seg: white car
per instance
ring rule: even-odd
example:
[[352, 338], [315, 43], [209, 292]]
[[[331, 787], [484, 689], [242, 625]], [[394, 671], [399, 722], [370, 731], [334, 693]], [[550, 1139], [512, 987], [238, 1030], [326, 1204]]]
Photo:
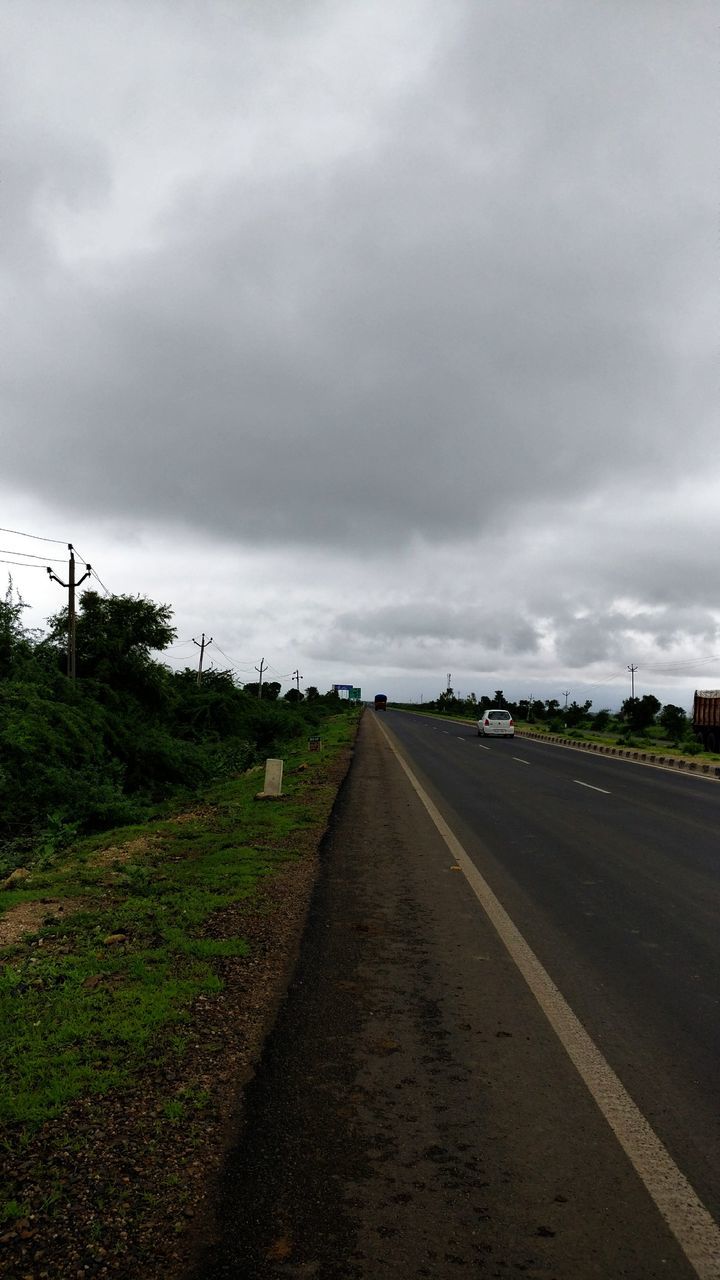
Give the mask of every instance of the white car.
[[478, 736], [504, 736], [515, 737], [515, 728], [511, 713], [503, 709], [490, 708], [484, 712], [483, 716], [478, 720]]

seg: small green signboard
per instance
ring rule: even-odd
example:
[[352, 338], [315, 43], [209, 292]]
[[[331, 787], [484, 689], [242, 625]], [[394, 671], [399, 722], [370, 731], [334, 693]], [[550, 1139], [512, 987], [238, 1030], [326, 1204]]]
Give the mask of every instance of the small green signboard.
[[361, 701], [361, 689], [356, 687], [351, 687], [349, 694], [349, 700], [354, 701]]

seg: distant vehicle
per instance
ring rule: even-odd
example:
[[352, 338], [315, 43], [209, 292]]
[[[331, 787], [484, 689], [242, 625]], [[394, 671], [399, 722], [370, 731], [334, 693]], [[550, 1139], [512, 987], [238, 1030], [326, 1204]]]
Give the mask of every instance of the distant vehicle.
[[383, 710], [384, 712], [387, 708], [387, 695], [383, 694], [376, 694], [374, 698], [374, 707], [375, 711]]
[[510, 713], [504, 709], [488, 708], [478, 722], [478, 736], [505, 736], [514, 737], [515, 733], [514, 722]]
[[720, 745], [720, 690], [696, 690], [694, 695], [693, 716], [693, 732], [696, 738], [707, 751], [716, 751]]

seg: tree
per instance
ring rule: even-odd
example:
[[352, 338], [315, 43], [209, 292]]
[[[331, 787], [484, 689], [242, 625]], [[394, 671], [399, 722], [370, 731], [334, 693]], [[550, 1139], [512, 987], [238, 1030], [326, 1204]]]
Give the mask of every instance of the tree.
[[436, 705], [439, 711], [448, 711], [450, 708], [456, 701], [453, 689], [449, 687], [441, 693], [436, 700]]
[[588, 700], [581, 706], [574, 700], [567, 709], [564, 716], [566, 724], [570, 727], [578, 726], [587, 715], [592, 705], [591, 700]]
[[492, 705], [496, 707], [506, 709], [508, 705], [502, 690], [496, 690], [493, 699]]
[[[160, 670], [150, 657], [151, 651], [164, 651], [178, 634], [171, 623], [172, 611], [170, 605], [160, 605], [142, 596], [116, 595], [105, 598], [95, 591], [85, 591], [81, 597], [76, 620], [76, 644], [78, 677], [94, 678], [116, 689], [138, 689], [146, 683], [151, 674], [156, 675]], [[49, 619], [51, 639], [64, 641], [67, 634], [67, 608]]]
[[657, 718], [671, 740], [677, 741], [683, 737], [688, 727], [688, 718], [684, 709], [672, 704], [666, 704]]
[[0, 679], [8, 678], [19, 655], [28, 653], [29, 645], [21, 620], [23, 611], [27, 606], [14, 587], [12, 577], [8, 574], [8, 585], [4, 599], [0, 601]]
[[[263, 681], [261, 699], [268, 702], [277, 700], [280, 692], [281, 686], [280, 682], [269, 682]], [[258, 698], [259, 682], [249, 682], [244, 685], [244, 692], [251, 697]]]
[[310, 702], [317, 702], [321, 696], [316, 686], [310, 686], [305, 689], [306, 699]]
[[622, 703], [621, 714], [631, 729], [641, 732], [652, 724], [661, 707], [661, 703], [654, 695], [646, 694], [642, 699], [634, 698], [628, 698]]
[[611, 717], [610, 711], [607, 709], [600, 709], [595, 715], [592, 720], [593, 728], [601, 732], [607, 727], [610, 721]]
[[304, 695], [295, 687], [290, 687], [284, 695], [284, 699], [291, 703], [298, 703], [304, 701]]

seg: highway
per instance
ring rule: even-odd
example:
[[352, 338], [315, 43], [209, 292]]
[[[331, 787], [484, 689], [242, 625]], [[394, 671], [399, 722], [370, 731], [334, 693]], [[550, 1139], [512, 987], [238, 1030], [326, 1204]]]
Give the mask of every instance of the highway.
[[557, 1280], [720, 1280], [718, 1059], [719, 1055], [720, 784], [528, 740], [480, 740], [470, 727], [391, 710], [363, 716], [351, 771], [335, 808], [293, 983], [243, 1104], [244, 1123], [219, 1184], [214, 1230], [192, 1272], [193, 1280], [269, 1280], [278, 1276], [323, 1280], [439, 1280], [520, 1275]]
[[479, 739], [474, 728], [392, 711], [386, 721], [443, 815], [646, 1118], [715, 1216], [720, 1218], [720, 783], [527, 739]]

